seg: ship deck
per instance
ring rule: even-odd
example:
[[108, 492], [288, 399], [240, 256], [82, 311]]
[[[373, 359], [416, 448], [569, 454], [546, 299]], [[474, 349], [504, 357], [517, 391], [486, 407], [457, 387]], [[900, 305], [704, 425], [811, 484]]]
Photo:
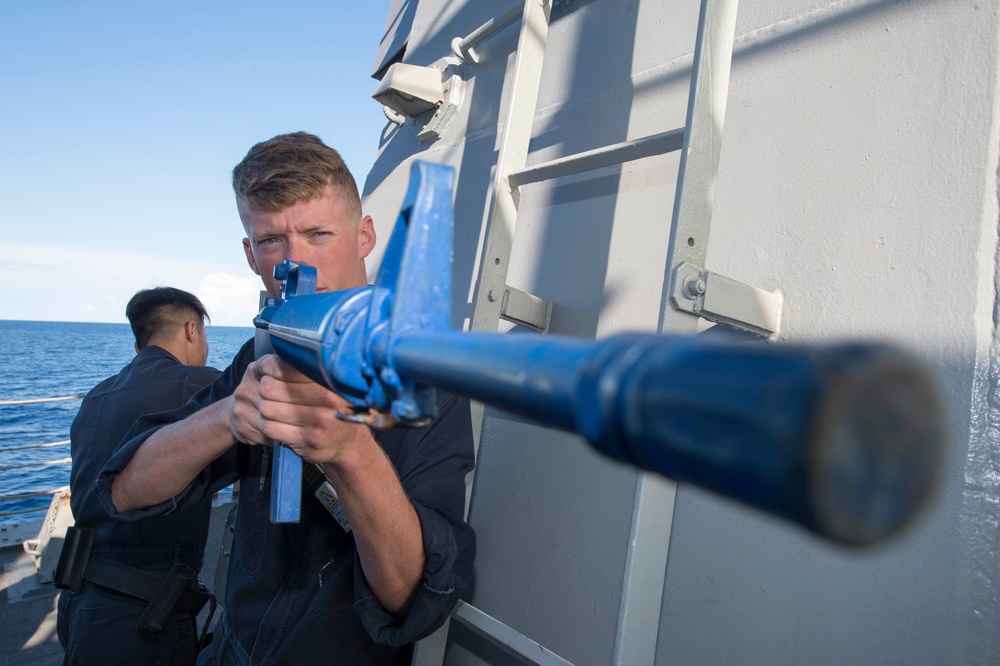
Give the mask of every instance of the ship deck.
[[[26, 553], [21, 544], [24, 540], [37, 538], [40, 524], [36, 522], [0, 528], [0, 561], [2, 568], [0, 575], [0, 662], [6, 665], [27, 664], [42, 666], [62, 664], [64, 653], [56, 635], [56, 606], [59, 590], [49, 583], [40, 583], [36, 574], [33, 556]], [[212, 587], [221, 546], [223, 527], [232, 503], [228, 501], [214, 505], [206, 550], [205, 564], [199, 578], [208, 586]], [[207, 605], [199, 618], [199, 628], [207, 617], [208, 609]], [[222, 612], [219, 606], [213, 619], [213, 625]]]

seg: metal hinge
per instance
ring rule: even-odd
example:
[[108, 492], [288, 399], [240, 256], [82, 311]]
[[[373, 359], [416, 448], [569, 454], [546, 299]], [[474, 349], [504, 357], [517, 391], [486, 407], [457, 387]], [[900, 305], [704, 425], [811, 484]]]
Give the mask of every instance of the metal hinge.
[[674, 268], [671, 287], [670, 302], [675, 310], [687, 312], [713, 322], [722, 323], [764, 337], [777, 335], [780, 326], [783, 302], [783, 296], [780, 291], [769, 292], [709, 271], [688, 262], [683, 262]]

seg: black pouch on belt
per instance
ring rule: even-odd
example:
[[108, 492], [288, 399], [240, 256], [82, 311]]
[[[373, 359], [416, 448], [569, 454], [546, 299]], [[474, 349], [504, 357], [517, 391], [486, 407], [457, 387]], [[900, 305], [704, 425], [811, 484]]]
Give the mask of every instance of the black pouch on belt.
[[167, 622], [177, 609], [182, 598], [185, 594], [197, 581], [197, 572], [187, 565], [181, 564], [175, 564], [167, 574], [154, 595], [149, 601], [138, 621], [136, 630], [139, 635], [150, 639], [162, 631]]
[[82, 584], [89, 560], [95, 536], [95, 529], [71, 526], [67, 530], [64, 543], [56, 569], [54, 573], [53, 583], [56, 588], [70, 590], [75, 594], [79, 593]]

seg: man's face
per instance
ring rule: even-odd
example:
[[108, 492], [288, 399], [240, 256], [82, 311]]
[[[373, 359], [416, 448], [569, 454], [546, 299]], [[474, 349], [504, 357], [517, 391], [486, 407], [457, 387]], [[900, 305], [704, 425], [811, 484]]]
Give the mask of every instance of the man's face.
[[367, 281], [364, 260], [374, 247], [376, 238], [372, 219], [366, 215], [359, 221], [349, 212], [349, 208], [340, 204], [332, 189], [328, 189], [326, 194], [307, 202], [298, 203], [281, 211], [272, 213], [249, 210], [241, 206], [239, 212], [248, 236], [243, 243], [249, 266], [261, 277], [269, 296], [280, 297], [280, 282], [273, 277], [273, 267], [285, 260], [311, 265], [317, 269], [317, 292], [335, 291], [366, 285]]

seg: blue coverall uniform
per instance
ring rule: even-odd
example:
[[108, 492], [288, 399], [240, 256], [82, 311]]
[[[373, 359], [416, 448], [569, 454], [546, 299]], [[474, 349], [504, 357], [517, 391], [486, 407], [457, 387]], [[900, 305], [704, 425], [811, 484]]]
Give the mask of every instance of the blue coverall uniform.
[[[178, 562], [199, 571], [202, 565], [211, 507], [211, 497], [192, 504], [180, 513], [134, 521], [122, 521], [111, 518], [92, 491], [97, 476], [138, 418], [145, 414], [177, 408], [220, 375], [219, 370], [204, 366], [186, 366], [161, 347], [150, 345], [141, 350], [129, 365], [91, 390], [84, 399], [70, 430], [72, 460], [70, 503], [77, 526], [96, 530], [93, 553], [149, 572], [164, 574]], [[156, 638], [139, 637], [135, 628], [146, 603], [84, 581], [78, 595], [64, 590], [59, 598], [57, 632], [66, 653], [65, 664], [194, 664], [197, 653], [197, 630], [194, 616], [177, 612]]]
[[[214, 632], [214, 643], [199, 657], [199, 664], [410, 664], [413, 641], [428, 634], [442, 624], [471, 580], [476, 536], [464, 520], [465, 478], [474, 465], [468, 400], [439, 393], [440, 416], [424, 429], [396, 429], [374, 434], [391, 461], [420, 521], [426, 561], [418, 596], [406, 618], [400, 620], [382, 608], [362, 573], [354, 539], [305, 488], [299, 524], [269, 524], [268, 515], [270, 484], [269, 447], [238, 444], [208, 466], [181, 494], [159, 505], [121, 514], [124, 519], [139, 519], [184, 511], [240, 478], [239, 506], [224, 604], [224, 614]], [[137, 425], [137, 436], [123, 444], [100, 476], [96, 488], [106, 509], [114, 513], [110, 488], [116, 474], [126, 466], [142, 442], [161, 426], [181, 419], [234, 392], [255, 354], [250, 340], [218, 379], [182, 408], [166, 414], [150, 415]]]

